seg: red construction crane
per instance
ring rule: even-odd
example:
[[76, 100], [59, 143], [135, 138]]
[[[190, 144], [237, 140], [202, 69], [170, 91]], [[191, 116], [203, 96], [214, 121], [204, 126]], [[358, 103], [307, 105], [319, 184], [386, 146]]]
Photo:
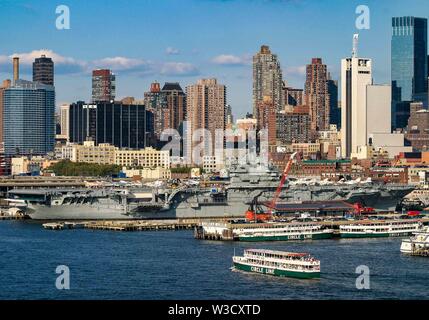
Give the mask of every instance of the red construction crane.
[[250, 207], [245, 214], [246, 220], [251, 221], [266, 221], [272, 219], [272, 209], [276, 207], [276, 203], [280, 194], [285, 183], [289, 172], [292, 166], [293, 161], [298, 153], [294, 152], [290, 157], [283, 171], [280, 182], [276, 190], [272, 199], [268, 205], [268, 211], [263, 213], [259, 212], [255, 212], [259, 209], [257, 198], [256, 196]]
[[269, 213], [272, 213], [272, 209], [276, 207], [276, 204], [279, 196], [286, 181], [289, 172], [292, 166], [293, 161], [297, 155], [297, 151], [290, 156], [290, 157], [283, 171], [279, 186], [278, 186], [272, 199], [269, 206]]

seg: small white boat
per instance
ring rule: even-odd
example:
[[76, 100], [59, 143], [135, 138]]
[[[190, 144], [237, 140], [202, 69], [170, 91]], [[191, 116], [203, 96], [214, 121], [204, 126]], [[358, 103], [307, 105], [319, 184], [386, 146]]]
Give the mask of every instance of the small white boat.
[[402, 253], [414, 255], [429, 256], [429, 227], [425, 227], [422, 231], [413, 233], [413, 236], [408, 239], [405, 239], [402, 241], [400, 250]]

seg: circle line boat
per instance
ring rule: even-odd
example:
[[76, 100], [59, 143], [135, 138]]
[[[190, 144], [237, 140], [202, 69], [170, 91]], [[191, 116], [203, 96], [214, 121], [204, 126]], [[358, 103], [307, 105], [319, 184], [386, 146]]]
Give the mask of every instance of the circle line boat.
[[270, 275], [282, 277], [288, 277], [305, 279], [320, 278], [320, 261], [312, 257], [306, 253], [298, 253], [278, 251], [259, 249], [246, 249], [243, 256], [233, 256], [233, 264], [235, 269], [243, 271]]

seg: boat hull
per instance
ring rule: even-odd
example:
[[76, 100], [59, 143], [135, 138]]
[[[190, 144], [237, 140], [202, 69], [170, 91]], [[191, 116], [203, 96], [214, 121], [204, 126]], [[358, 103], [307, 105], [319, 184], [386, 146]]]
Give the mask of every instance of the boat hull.
[[411, 235], [411, 234], [416, 231], [414, 230], [409, 232], [393, 233], [344, 233], [340, 233], [340, 237], [343, 238], [370, 238], [389, 237], [405, 237]]
[[243, 236], [239, 236], [238, 239], [240, 241], [254, 242], [265, 241], [283, 241], [306, 240], [310, 240], [329, 239], [333, 237], [333, 233], [315, 233], [311, 234], [306, 234], [290, 235], [258, 236], [248, 236], [250, 237]]
[[283, 270], [274, 268], [260, 267], [249, 265], [242, 263], [234, 262], [235, 269], [247, 272], [263, 274], [281, 277], [287, 277], [303, 279], [307, 279], [320, 278], [320, 272], [303, 272], [288, 270]]

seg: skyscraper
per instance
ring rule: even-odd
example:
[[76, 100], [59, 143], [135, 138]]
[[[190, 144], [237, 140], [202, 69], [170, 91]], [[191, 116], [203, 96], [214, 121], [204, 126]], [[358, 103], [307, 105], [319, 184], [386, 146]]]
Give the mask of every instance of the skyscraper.
[[4, 136], [5, 154], [9, 156], [18, 154], [25, 155], [43, 155], [54, 150], [55, 136], [55, 92], [53, 86], [22, 80], [17, 80], [12, 86], [4, 90]]
[[166, 128], [172, 128], [178, 130], [181, 126], [186, 116], [186, 95], [178, 82], [166, 82], [163, 87], [161, 91], [165, 94], [167, 103], [168, 115], [168, 121], [166, 124]]
[[10, 87], [11, 85], [11, 80], [7, 79], [6, 81], [5, 79], [0, 87], [0, 143], [3, 143], [3, 114], [4, 106], [3, 102], [4, 90]]
[[68, 105], [61, 105], [60, 108], [60, 121], [61, 135], [68, 138], [66, 139], [69, 140], [69, 112], [70, 106]]
[[92, 139], [96, 144], [105, 143], [109, 143], [117, 147], [122, 148], [138, 149], [147, 147], [146, 140], [148, 121], [147, 112], [144, 105], [133, 104], [129, 105], [118, 102], [113, 103], [109, 102], [100, 102], [91, 104], [87, 104], [81, 100], [69, 106], [69, 138], [70, 142], [82, 143], [88, 139]]
[[396, 104], [402, 101], [423, 101], [426, 105], [427, 101], [428, 66], [427, 51], [427, 19], [409, 16], [405, 17], [392, 17], [391, 59], [392, 104], [392, 126], [396, 128], [395, 118], [396, 108]]
[[308, 64], [306, 68], [305, 96], [306, 104], [310, 109], [311, 128], [313, 130], [328, 130], [330, 122], [330, 98], [328, 90], [328, 82], [327, 84], [328, 77], [327, 66], [323, 64], [321, 58], [313, 58], [311, 64]]
[[96, 69], [98, 70], [93, 70], [92, 75], [92, 102], [109, 102], [114, 100], [116, 95], [115, 75], [110, 70], [106, 69]]
[[[226, 125], [226, 86], [218, 83], [216, 79], [212, 78], [213, 79], [204, 79], [198, 80], [196, 84], [190, 85], [186, 87], [186, 119], [188, 122], [187, 135], [187, 139], [191, 139], [194, 132], [199, 129], [207, 129], [211, 136], [212, 146], [215, 146], [215, 135], [216, 129], [224, 130]], [[208, 146], [208, 140], [205, 140], [205, 146]], [[189, 143], [188, 148], [191, 146]]]
[[332, 80], [329, 73], [328, 72], [328, 77], [327, 84], [329, 96], [329, 123], [331, 124], [335, 124], [339, 129], [341, 126], [341, 110], [338, 105], [338, 81], [334, 80]]
[[359, 58], [354, 54], [351, 58], [342, 59], [341, 64], [341, 125], [341, 149], [343, 157], [349, 157], [352, 152], [356, 152], [358, 146], [363, 146], [367, 144], [366, 137], [366, 86], [372, 83], [372, 63], [371, 59]]
[[257, 129], [260, 130], [266, 129], [267, 131], [268, 147], [274, 148], [276, 144], [277, 120], [277, 111], [272, 100], [270, 96], [265, 96], [263, 101], [259, 102], [258, 107], [258, 114]]
[[33, 82], [39, 82], [43, 84], [52, 85], [53, 87], [54, 83], [54, 63], [51, 58], [49, 58], [44, 55], [43, 54], [40, 58], [36, 58], [34, 62], [33, 63]]
[[161, 90], [159, 82], [153, 82], [151, 85], [150, 90], [144, 93], [144, 103], [147, 110], [153, 114], [154, 124], [154, 131], [155, 139], [159, 142], [161, 134], [164, 129], [168, 127], [169, 121], [169, 113], [167, 107], [167, 99], [165, 94]]
[[278, 60], [277, 55], [271, 53], [269, 46], [263, 45], [258, 53], [253, 56], [253, 114], [256, 119], [258, 116], [257, 110], [260, 102], [262, 102], [265, 96], [271, 97], [276, 110], [279, 111], [283, 109], [284, 105], [282, 74], [280, 63]]

